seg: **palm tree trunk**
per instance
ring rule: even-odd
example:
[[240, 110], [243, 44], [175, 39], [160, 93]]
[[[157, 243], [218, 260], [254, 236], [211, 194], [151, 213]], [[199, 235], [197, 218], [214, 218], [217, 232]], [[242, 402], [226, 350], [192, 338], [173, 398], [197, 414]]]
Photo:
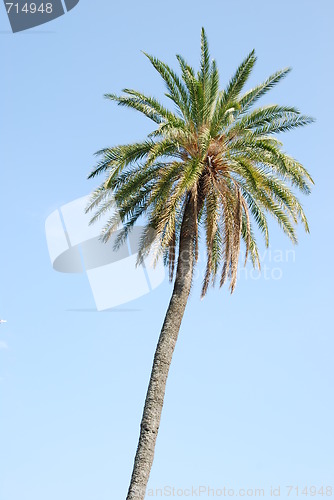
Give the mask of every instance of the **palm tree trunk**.
[[170, 366], [179, 331], [191, 288], [194, 262], [194, 216], [193, 203], [188, 199], [180, 232], [179, 256], [173, 292], [162, 328], [156, 350], [141, 423], [140, 435], [130, 484], [126, 500], [144, 500], [148, 481], [153, 461], [155, 447], [163, 405], [167, 379]]

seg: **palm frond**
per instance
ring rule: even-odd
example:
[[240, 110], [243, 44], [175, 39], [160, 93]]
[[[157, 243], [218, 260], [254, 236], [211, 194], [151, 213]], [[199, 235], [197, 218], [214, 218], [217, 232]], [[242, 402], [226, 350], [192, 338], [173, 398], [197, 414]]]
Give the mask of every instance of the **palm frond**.
[[263, 237], [265, 245], [269, 245], [269, 219], [273, 219], [293, 243], [297, 242], [296, 226], [300, 223], [309, 232], [307, 219], [296, 192], [308, 195], [313, 184], [312, 177], [304, 166], [286, 153], [275, 135], [313, 123], [313, 118], [302, 114], [295, 107], [274, 104], [253, 108], [256, 102], [287, 76], [291, 68], [285, 68], [272, 74], [262, 83], [247, 91], [244, 89], [256, 61], [254, 50], [244, 59], [224, 89], [220, 89], [219, 72], [215, 61], [211, 59], [206, 33], [202, 28], [199, 70], [195, 71], [180, 54], [176, 56], [180, 67], [177, 71], [155, 57], [144, 53], [163, 80], [171, 109], [155, 98], [125, 87], [122, 95], [106, 94], [107, 98], [121, 106], [135, 110], [154, 122], [155, 128], [142, 143], [125, 144], [103, 149], [97, 153], [99, 159], [89, 177], [94, 178], [104, 173], [104, 180], [93, 192], [87, 210], [93, 212], [91, 223], [106, 217], [102, 238], [105, 242], [116, 232], [115, 249], [124, 243], [139, 220], [145, 219], [145, 225], [141, 235], [137, 262], [141, 264], [146, 257], [153, 255], [154, 262], [162, 256], [169, 269], [170, 280], [174, 278], [182, 237], [182, 228], [189, 225], [195, 266], [198, 260], [199, 242], [202, 235], [206, 253], [206, 266], [202, 289], [203, 297], [219, 275], [221, 287], [228, 279], [232, 293], [236, 286], [241, 246], [245, 248], [245, 266], [249, 259], [253, 266], [260, 269], [260, 257], [255, 234]]

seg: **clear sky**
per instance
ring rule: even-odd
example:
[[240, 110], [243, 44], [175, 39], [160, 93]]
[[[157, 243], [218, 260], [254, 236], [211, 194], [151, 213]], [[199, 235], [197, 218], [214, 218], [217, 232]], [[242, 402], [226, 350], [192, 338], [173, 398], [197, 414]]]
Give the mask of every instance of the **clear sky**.
[[332, 143], [333, 1], [210, 0], [101, 2], [82, 0], [74, 10], [47, 25], [15, 35], [11, 33], [4, 6], [0, 6], [1, 82], [0, 213], [1, 241], [0, 280], [0, 317], [9, 321], [0, 327], [0, 500], [101, 500], [125, 498], [138, 437], [140, 420], [156, 342], [172, 289], [167, 281], [146, 296], [110, 311], [97, 313], [86, 275], [56, 273], [50, 263], [44, 230], [45, 218], [55, 209], [90, 192], [97, 184], [85, 178], [96, 162], [92, 154], [100, 148], [143, 138], [151, 126], [145, 119], [103, 99], [103, 94], [130, 87], [161, 96], [163, 84], [140, 50], [155, 54], [175, 66], [175, 53], [181, 53], [194, 65], [199, 62], [200, 28], [206, 27], [212, 54], [217, 60], [223, 85], [248, 52], [255, 47], [258, 61], [249, 85], [261, 81], [277, 69], [291, 65], [294, 71], [263, 101], [294, 105], [317, 119], [315, 124], [282, 136], [286, 150], [306, 165], [317, 183], [311, 196], [302, 200], [310, 221], [311, 235], [300, 233], [300, 243], [295, 249], [278, 229], [271, 225], [271, 253], [262, 256], [268, 276], [242, 275], [232, 298], [226, 290], [212, 290], [204, 301], [199, 300], [200, 281], [196, 279], [172, 365], [149, 488], [207, 486], [214, 488], [264, 488], [269, 499], [271, 486], [281, 486], [281, 497], [287, 498], [286, 486], [334, 486], [333, 327], [333, 282], [331, 210], [333, 171], [330, 149]]

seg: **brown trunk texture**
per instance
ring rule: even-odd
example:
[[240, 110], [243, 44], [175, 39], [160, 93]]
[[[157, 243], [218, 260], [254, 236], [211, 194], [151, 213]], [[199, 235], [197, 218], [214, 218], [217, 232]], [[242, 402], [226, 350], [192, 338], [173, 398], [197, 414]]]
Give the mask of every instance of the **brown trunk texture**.
[[141, 423], [140, 434], [131, 480], [126, 500], [144, 500], [145, 495], [154, 456], [155, 447], [163, 405], [167, 379], [170, 366], [179, 331], [191, 288], [194, 262], [193, 244], [194, 240], [194, 218], [193, 205], [189, 199], [186, 207], [180, 235], [179, 254], [176, 274], [173, 292], [161, 331], [154, 358], [152, 370]]

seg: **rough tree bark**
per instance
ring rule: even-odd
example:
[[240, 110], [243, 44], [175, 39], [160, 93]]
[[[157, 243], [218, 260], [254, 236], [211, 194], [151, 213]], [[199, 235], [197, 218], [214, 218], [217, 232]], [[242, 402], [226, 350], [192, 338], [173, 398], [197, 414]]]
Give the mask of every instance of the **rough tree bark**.
[[194, 262], [194, 207], [192, 201], [188, 200], [185, 211], [180, 233], [179, 254], [174, 286], [172, 295], [162, 328], [156, 350], [140, 428], [140, 435], [130, 484], [126, 500], [144, 500], [148, 481], [153, 461], [155, 447], [163, 405], [167, 379], [170, 366], [179, 331], [191, 288]]

